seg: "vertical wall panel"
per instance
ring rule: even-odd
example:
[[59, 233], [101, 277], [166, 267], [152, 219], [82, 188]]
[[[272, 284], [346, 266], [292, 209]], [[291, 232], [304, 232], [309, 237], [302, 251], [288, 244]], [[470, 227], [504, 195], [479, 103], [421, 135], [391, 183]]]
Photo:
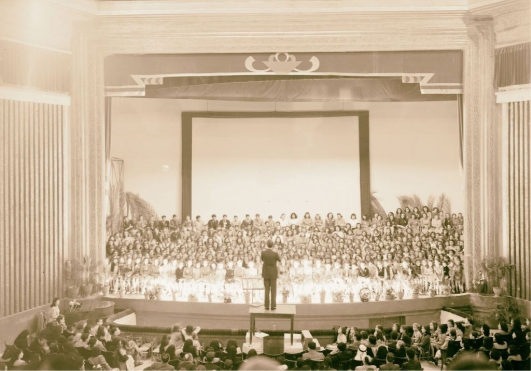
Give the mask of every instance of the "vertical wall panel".
[[508, 254], [509, 260], [515, 267], [515, 271], [509, 280], [509, 289], [511, 295], [527, 300], [531, 300], [531, 276], [530, 272], [531, 248], [531, 199], [530, 186], [531, 171], [530, 150], [531, 146], [530, 129], [530, 101], [506, 103], [504, 122], [507, 139], [507, 178], [503, 181], [507, 182], [507, 207]]
[[65, 216], [64, 172], [63, 168], [66, 154], [64, 142], [67, 116], [65, 112], [68, 108], [61, 105], [4, 100], [0, 100], [0, 179], [3, 183], [0, 187], [0, 278], [0, 318], [49, 303], [54, 296], [62, 296], [62, 272], [65, 243], [64, 230], [66, 221]]

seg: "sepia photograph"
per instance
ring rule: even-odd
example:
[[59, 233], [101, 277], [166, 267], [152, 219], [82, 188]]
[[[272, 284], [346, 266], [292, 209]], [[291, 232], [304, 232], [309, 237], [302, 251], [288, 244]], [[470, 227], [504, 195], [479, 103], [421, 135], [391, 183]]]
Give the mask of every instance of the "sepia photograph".
[[531, 2], [527, 0], [0, 0], [0, 370], [357, 370], [531, 370]]

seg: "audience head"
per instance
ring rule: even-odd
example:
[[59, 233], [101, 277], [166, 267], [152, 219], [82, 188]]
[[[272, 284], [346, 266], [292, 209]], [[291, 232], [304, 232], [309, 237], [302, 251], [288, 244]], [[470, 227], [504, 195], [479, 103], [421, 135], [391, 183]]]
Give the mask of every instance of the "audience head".
[[411, 360], [415, 359], [416, 355], [416, 353], [414, 349], [412, 348], [408, 348], [406, 351], [407, 358], [410, 360]]
[[492, 368], [489, 363], [486, 359], [482, 358], [478, 358], [475, 354], [471, 353], [468, 354], [464, 354], [456, 358], [448, 365], [447, 370], [488, 370]]
[[311, 340], [308, 344], [308, 348], [312, 350], [315, 350], [316, 348], [316, 343], [312, 341]]
[[507, 333], [509, 331], [508, 326], [508, 325], [505, 321], [501, 321], [498, 326], [498, 328], [499, 330], [504, 332]]
[[391, 364], [395, 363], [394, 362], [394, 354], [392, 352], [388, 352], [386, 358], [386, 363]]
[[232, 370], [233, 368], [233, 361], [230, 359], [226, 359], [224, 363], [224, 370]]
[[499, 361], [501, 358], [501, 354], [499, 350], [498, 349], [494, 349], [490, 351], [490, 357], [492, 360]]
[[173, 325], [172, 324], [171, 332], [173, 333], [177, 332], [181, 332], [181, 325], [177, 323]]
[[487, 324], [483, 324], [482, 327], [483, 336], [488, 337], [490, 336], [490, 328]]
[[346, 350], [347, 348], [346, 344], [344, 343], [338, 343], [337, 346], [338, 350], [342, 352]]
[[247, 359], [254, 357], [258, 355], [256, 350], [254, 349], [250, 349], [247, 354]]
[[394, 331], [392, 331], [390, 336], [392, 340], [397, 340], [398, 338], [398, 334], [399, 336], [398, 332]]
[[208, 352], [207, 351], [206, 357], [206, 361], [210, 363], [213, 361], [215, 357], [215, 353], [212, 351]]
[[60, 299], [58, 297], [54, 297], [56, 298], [53, 298], [51, 305], [52, 309], [54, 307], [59, 307], [60, 303]]

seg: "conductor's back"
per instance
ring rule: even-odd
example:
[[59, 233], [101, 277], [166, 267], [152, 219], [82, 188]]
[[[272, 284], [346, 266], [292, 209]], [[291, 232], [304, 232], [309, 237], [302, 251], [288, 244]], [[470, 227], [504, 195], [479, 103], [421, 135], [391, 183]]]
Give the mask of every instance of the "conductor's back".
[[269, 248], [261, 252], [261, 258], [263, 262], [262, 275], [263, 279], [277, 279], [278, 275], [277, 262], [280, 262], [280, 257], [278, 253], [274, 251], [270, 248]]

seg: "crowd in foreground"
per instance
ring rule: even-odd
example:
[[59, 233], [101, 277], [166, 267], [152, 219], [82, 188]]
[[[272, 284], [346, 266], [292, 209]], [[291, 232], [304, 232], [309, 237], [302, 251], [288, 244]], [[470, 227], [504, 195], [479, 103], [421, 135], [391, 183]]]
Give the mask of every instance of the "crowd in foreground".
[[[268, 365], [274, 364], [274, 370], [400, 370], [422, 370], [421, 361], [430, 362], [436, 365], [449, 363], [448, 369], [463, 369], [521, 370], [530, 369], [530, 321], [516, 318], [509, 323], [501, 322], [493, 332], [486, 324], [476, 328], [472, 322], [466, 321], [456, 323], [452, 320], [440, 325], [434, 322], [423, 326], [416, 324], [409, 326], [394, 324], [391, 329], [378, 326], [370, 331], [346, 327], [337, 329], [335, 342], [322, 349], [317, 349], [315, 341], [310, 342], [306, 351], [300, 354], [275, 355]], [[93, 369], [110, 370], [133, 370], [142, 364], [141, 357], [155, 357], [155, 362], [145, 369], [154, 370], [218, 370], [257, 369], [253, 358], [258, 357], [257, 351], [252, 348], [244, 355], [235, 338], [224, 345], [219, 340], [213, 340], [207, 345], [200, 345], [200, 327], [173, 325], [169, 334], [165, 334], [147, 347], [123, 336], [119, 328], [101, 319], [97, 321], [80, 321], [74, 326], [67, 326], [64, 317], [58, 309], [58, 300], [54, 298], [46, 327], [34, 335], [25, 330], [6, 349], [0, 360], [9, 370], [89, 370]], [[455, 368], [463, 360], [467, 360], [468, 368]]]
[[135, 220], [125, 218], [122, 231], [109, 237], [107, 247], [108, 262], [106, 276], [110, 278], [112, 292], [144, 293], [153, 285], [169, 286], [173, 283], [189, 283], [196, 293], [208, 289], [216, 292], [240, 290], [242, 278], [261, 277], [261, 253], [268, 240], [272, 240], [282, 259], [279, 265], [279, 291], [304, 292], [312, 289], [326, 290], [328, 285], [343, 285], [347, 287], [364, 284], [385, 290], [388, 286], [400, 290], [400, 283], [415, 281], [422, 291], [437, 290], [437, 294], [464, 293], [463, 274], [464, 239], [462, 214], [446, 214], [437, 208], [430, 209], [425, 205], [422, 209], [399, 209], [384, 216], [376, 214], [371, 218], [364, 216], [360, 219], [353, 213], [348, 219], [339, 214], [329, 213], [324, 219], [319, 215], [312, 216], [306, 212], [301, 219], [293, 212], [288, 219], [283, 213], [277, 221], [271, 215], [264, 220], [258, 214], [253, 218], [248, 214], [241, 222], [236, 215], [231, 221], [225, 214], [220, 220], [214, 214], [207, 223], [197, 216], [193, 222], [188, 216], [182, 223], [175, 215], [168, 221], [164, 215], [160, 220], [153, 217], [147, 222], [142, 216]]

